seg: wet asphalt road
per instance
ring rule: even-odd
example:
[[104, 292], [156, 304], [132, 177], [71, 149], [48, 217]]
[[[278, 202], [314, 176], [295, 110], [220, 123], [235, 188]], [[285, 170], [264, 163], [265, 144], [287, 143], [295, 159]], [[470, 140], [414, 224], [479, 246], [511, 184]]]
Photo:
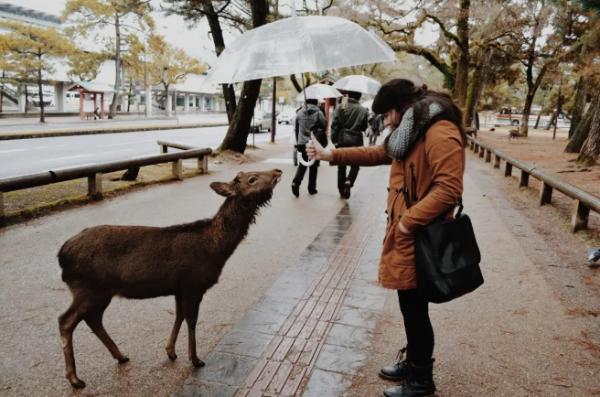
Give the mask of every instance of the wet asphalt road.
[[[92, 164], [100, 162], [123, 160], [144, 156], [159, 154], [159, 149], [156, 140], [166, 140], [204, 147], [216, 148], [221, 143], [228, 127], [215, 127], [139, 132], [44, 138], [0, 141], [0, 178], [12, 177], [51, 170], [61, 168]], [[285, 142], [289, 139], [292, 129], [290, 125], [280, 125], [277, 129], [277, 139]], [[270, 133], [264, 132], [254, 136], [256, 144], [270, 141]], [[249, 143], [254, 142], [251, 134], [248, 138]]]

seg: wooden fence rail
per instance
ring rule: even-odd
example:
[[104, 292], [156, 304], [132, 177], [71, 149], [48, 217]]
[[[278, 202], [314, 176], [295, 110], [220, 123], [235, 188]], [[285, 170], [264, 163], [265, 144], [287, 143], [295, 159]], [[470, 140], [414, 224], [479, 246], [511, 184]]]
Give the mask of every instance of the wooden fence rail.
[[578, 188], [534, 166], [519, 160], [472, 137], [468, 137], [469, 145], [470, 149], [481, 158], [485, 158], [485, 162], [492, 162], [492, 155], [494, 160], [493, 163], [494, 168], [500, 168], [502, 160], [505, 162], [504, 174], [506, 177], [511, 176], [514, 168], [520, 169], [520, 174], [519, 183], [520, 187], [525, 187], [529, 185], [529, 178], [533, 177], [541, 182], [538, 204], [543, 205], [550, 204], [552, 199], [552, 192], [555, 189], [574, 200], [574, 206], [572, 211], [571, 226], [572, 233], [580, 230], [587, 229], [590, 210], [600, 214], [600, 198]]
[[202, 173], [207, 173], [207, 159], [213, 150], [209, 148], [195, 148], [178, 152], [155, 155], [119, 161], [106, 162], [97, 164], [59, 169], [7, 178], [0, 179], [0, 224], [4, 219], [5, 215], [4, 208], [4, 193], [12, 191], [51, 184], [64, 181], [82, 178], [88, 178], [88, 196], [97, 199], [102, 199], [102, 174], [123, 170], [135, 169], [144, 166], [166, 163], [172, 163], [172, 171], [174, 176], [179, 179], [183, 179], [182, 164], [183, 159], [198, 158], [198, 166]]

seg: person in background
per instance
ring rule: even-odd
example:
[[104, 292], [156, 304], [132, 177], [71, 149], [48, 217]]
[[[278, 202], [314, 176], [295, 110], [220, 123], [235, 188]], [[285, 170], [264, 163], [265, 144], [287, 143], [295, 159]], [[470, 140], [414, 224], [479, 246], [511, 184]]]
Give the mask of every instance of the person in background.
[[370, 133], [368, 134], [369, 138], [369, 146], [372, 146], [376, 144], [377, 139], [381, 133], [384, 127], [383, 122], [383, 114], [373, 114], [369, 121], [369, 127]]
[[[303, 161], [309, 161], [306, 152], [306, 144], [311, 140], [311, 132], [315, 135], [321, 144], [327, 146], [327, 137], [325, 132], [326, 126], [325, 116], [318, 106], [318, 99], [307, 99], [306, 104], [297, 111], [295, 123], [295, 133], [297, 142], [296, 147], [297, 151], [301, 153]], [[308, 192], [311, 196], [317, 193], [317, 177], [319, 162], [317, 159], [309, 168]], [[296, 174], [293, 180], [291, 188], [294, 196], [299, 197], [299, 190], [307, 168], [299, 162]]]
[[[346, 91], [340, 105], [336, 107], [333, 115], [331, 127], [331, 139], [336, 148], [352, 147], [363, 146], [363, 134], [368, 126], [368, 110], [360, 105], [361, 92]], [[351, 165], [348, 175], [346, 173], [346, 165], [339, 165], [337, 182], [339, 191], [341, 198], [348, 199], [351, 194], [351, 189], [354, 185], [359, 171], [359, 165]]]
[[381, 369], [379, 375], [383, 378], [403, 383], [399, 386], [387, 388], [384, 392], [385, 397], [422, 397], [432, 395], [436, 389], [433, 379], [433, 367], [434, 333], [428, 310], [428, 301], [424, 299], [417, 288], [417, 279], [415, 265], [415, 231], [439, 218], [452, 219], [456, 205], [461, 200], [465, 165], [465, 153], [466, 135], [462, 125], [462, 112], [447, 94], [427, 90], [426, 86], [419, 87], [407, 79], [393, 79], [382, 86], [374, 99], [372, 110], [378, 114], [384, 114], [384, 123], [393, 130], [385, 139], [382, 145], [368, 147], [335, 149], [324, 148], [314, 141], [308, 144], [306, 150], [309, 157], [337, 164], [371, 166], [391, 164], [387, 197], [387, 225], [379, 269], [379, 282], [384, 288], [396, 290], [403, 319], [407, 346], [401, 352], [406, 352], [406, 359], [400, 353], [396, 362]]

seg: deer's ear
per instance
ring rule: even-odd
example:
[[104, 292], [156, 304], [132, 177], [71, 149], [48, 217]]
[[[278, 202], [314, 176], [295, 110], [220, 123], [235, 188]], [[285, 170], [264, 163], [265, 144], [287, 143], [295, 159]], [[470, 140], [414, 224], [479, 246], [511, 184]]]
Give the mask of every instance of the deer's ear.
[[235, 195], [235, 192], [232, 186], [232, 184], [223, 182], [214, 182], [210, 184], [210, 187], [218, 194], [225, 197], [230, 197]]

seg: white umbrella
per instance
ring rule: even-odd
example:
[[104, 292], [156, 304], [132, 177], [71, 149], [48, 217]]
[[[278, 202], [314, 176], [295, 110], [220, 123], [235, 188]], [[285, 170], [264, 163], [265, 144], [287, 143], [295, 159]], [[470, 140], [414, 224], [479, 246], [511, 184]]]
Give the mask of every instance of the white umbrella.
[[368, 111], [371, 111], [372, 103], [373, 105], [373, 101], [372, 99], [361, 103], [361, 107], [362, 106], [366, 108], [370, 110]]
[[318, 83], [307, 87], [301, 92], [297, 95], [296, 100], [298, 102], [302, 102], [306, 99], [316, 99], [337, 98], [343, 95], [336, 89], [329, 85], [325, 84]]
[[343, 18], [326, 16], [304, 16], [302, 17], [292, 17], [273, 22], [251, 30], [236, 38], [221, 54], [214, 65], [208, 79], [215, 83], [229, 83], [308, 72], [316, 72], [336, 68], [384, 62], [393, 62], [396, 54], [385, 42], [374, 33], [369, 32], [355, 23]]
[[349, 75], [351, 76], [346, 76], [336, 82], [333, 86], [339, 90], [351, 91], [358, 92], [365, 94], [375, 95], [378, 91], [382, 84], [376, 80], [366, 76], [360, 75]]

